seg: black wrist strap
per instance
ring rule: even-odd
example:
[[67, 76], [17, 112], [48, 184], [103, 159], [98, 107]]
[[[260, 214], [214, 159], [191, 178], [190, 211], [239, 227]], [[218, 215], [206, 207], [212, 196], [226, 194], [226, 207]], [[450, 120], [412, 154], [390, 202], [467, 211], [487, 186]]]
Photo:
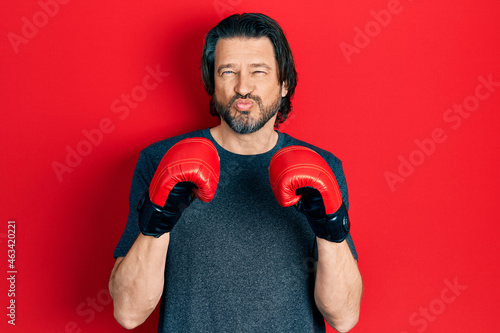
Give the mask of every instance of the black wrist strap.
[[347, 210], [344, 202], [341, 206], [334, 214], [328, 214], [323, 218], [314, 218], [310, 216], [306, 215], [311, 226], [313, 230], [317, 237], [325, 239], [329, 241], [339, 243], [345, 240], [349, 232], [350, 228], [350, 223]]
[[170, 232], [179, 218], [181, 214], [173, 214], [163, 210], [163, 208], [151, 202], [149, 195], [149, 191], [147, 190], [142, 197], [138, 204], [137, 209], [139, 216], [138, 222], [141, 233], [148, 236], [153, 236], [157, 238], [167, 232]]
[[164, 206], [162, 207], [151, 202], [149, 195], [149, 190], [146, 191], [138, 204], [137, 209], [139, 213], [139, 226], [141, 231], [144, 235], [153, 236], [157, 238], [166, 233], [171, 231], [181, 216], [184, 209], [188, 207], [194, 199], [192, 192], [192, 190], [197, 186], [191, 182], [178, 182], [171, 190]]

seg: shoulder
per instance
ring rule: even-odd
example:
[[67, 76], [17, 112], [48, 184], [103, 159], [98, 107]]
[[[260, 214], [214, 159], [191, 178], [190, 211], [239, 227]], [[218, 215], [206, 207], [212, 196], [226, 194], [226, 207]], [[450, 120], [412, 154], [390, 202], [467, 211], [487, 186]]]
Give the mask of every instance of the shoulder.
[[342, 167], [342, 162], [339, 158], [329, 151], [316, 146], [305, 141], [300, 140], [288, 134], [279, 132], [283, 137], [283, 147], [289, 146], [296, 145], [304, 146], [311, 149], [316, 152], [328, 162], [332, 168]]
[[173, 145], [182, 140], [187, 138], [196, 137], [207, 137], [208, 129], [203, 129], [186, 133], [172, 137], [161, 140], [150, 145], [143, 149], [140, 154], [142, 159], [147, 159], [154, 165], [158, 165], [162, 158], [165, 154]]

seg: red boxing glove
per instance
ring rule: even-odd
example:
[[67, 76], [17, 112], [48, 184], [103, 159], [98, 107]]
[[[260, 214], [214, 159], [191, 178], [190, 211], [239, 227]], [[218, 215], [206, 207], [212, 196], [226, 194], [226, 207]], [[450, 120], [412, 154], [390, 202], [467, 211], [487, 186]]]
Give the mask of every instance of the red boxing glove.
[[183, 212], [196, 197], [205, 203], [211, 201], [215, 194], [219, 179], [220, 171], [220, 165], [218, 153], [212, 142], [205, 138], [194, 137], [182, 140], [171, 147], [163, 157], [151, 181], [149, 189], [143, 196], [137, 207], [139, 214], [139, 226], [143, 234], [158, 237], [167, 232], [171, 231]]
[[342, 242], [349, 234], [350, 224], [346, 207], [343, 202], [341, 193], [335, 177], [327, 162], [317, 152], [302, 146], [289, 146], [278, 151], [271, 160], [269, 168], [269, 174], [272, 190], [279, 204], [284, 207], [293, 205], [306, 216], [316, 236], [335, 242]]

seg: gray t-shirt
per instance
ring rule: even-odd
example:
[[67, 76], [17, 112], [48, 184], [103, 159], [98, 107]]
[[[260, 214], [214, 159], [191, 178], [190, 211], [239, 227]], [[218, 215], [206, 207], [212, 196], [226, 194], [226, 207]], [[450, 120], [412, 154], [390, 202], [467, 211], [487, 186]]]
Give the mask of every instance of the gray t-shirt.
[[[268, 169], [271, 158], [279, 149], [292, 145], [303, 145], [316, 151], [328, 162], [338, 181], [344, 201], [348, 207], [347, 188], [340, 160], [332, 154], [280, 132], [276, 146], [267, 153], [255, 155], [239, 155], [227, 151], [217, 144], [211, 135], [208, 128], [158, 142], [142, 150], [133, 177], [130, 195], [130, 212], [125, 230], [114, 253], [115, 257], [125, 256], [139, 233], [136, 205], [148, 186], [161, 159], [168, 149], [180, 140], [190, 137], [204, 137], [210, 139], [216, 147], [220, 157], [221, 171], [219, 183], [213, 201], [206, 203], [196, 200], [186, 209], [171, 233], [166, 266], [164, 291], [161, 300], [159, 332], [325, 332], [324, 320], [314, 303], [314, 263], [317, 258], [315, 237], [305, 217], [293, 207], [283, 208], [277, 202], [270, 187]], [[347, 240], [354, 257], [358, 259], [350, 234]]]

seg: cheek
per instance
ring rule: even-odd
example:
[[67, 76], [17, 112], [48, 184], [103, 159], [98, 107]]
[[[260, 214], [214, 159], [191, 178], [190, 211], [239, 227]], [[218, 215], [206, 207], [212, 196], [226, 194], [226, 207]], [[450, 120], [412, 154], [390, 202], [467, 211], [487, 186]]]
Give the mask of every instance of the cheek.
[[219, 101], [224, 101], [225, 97], [225, 95], [223, 91], [222, 92], [220, 88], [215, 88], [214, 93], [215, 98]]
[[273, 101], [278, 98], [281, 98], [282, 96], [282, 90], [280, 85], [273, 85], [269, 88], [267, 96], [268, 101], [269, 100], [273, 100]]
[[219, 99], [223, 99], [230, 95], [230, 89], [229, 89], [227, 84], [225, 85], [226, 84], [217, 83], [217, 81], [215, 81], [215, 85], [214, 92], [218, 97]]

